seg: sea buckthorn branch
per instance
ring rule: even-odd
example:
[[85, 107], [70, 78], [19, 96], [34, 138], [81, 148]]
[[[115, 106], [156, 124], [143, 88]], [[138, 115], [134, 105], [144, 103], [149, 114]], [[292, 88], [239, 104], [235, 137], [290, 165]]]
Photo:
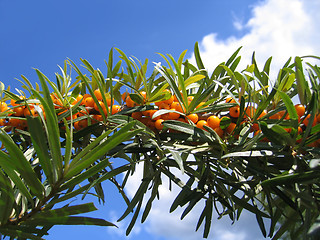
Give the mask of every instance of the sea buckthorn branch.
[[[118, 48], [119, 57], [126, 63], [123, 69], [121, 60], [114, 65], [113, 50], [109, 54], [106, 79], [100, 70], [96, 70], [86, 60], [82, 60], [89, 75], [85, 74], [70, 60], [66, 61], [66, 66], [58, 76], [57, 85], [41, 74], [42, 88], [45, 81], [52, 89], [47, 98], [53, 105], [44, 107], [44, 102], [37, 98], [31, 83], [24, 77], [26, 89], [32, 94], [28, 97], [20, 91], [18, 96], [5, 89], [0, 106], [0, 125], [23, 151], [35, 148], [36, 140], [32, 138], [28, 119], [41, 117], [43, 126], [47, 127], [48, 116], [57, 121], [57, 129], [61, 138], [61, 145], [69, 154], [62, 166], [66, 182], [61, 182], [60, 190], [72, 189], [73, 185], [89, 179], [89, 184], [75, 190], [74, 194], [67, 192], [57, 196], [53, 203], [61, 198], [67, 200], [78, 194], [87, 193], [93, 187], [99, 199], [104, 199], [101, 182], [108, 179], [117, 186], [129, 206], [120, 220], [135, 212], [126, 234], [132, 230], [139, 212], [143, 210], [142, 221], [146, 219], [151, 209], [152, 203], [159, 194], [159, 187], [164, 175], [182, 189], [172, 204], [171, 212], [179, 207], [185, 207], [182, 218], [189, 214], [195, 205], [203, 201], [205, 207], [199, 215], [198, 229], [204, 223], [204, 238], [209, 235], [213, 209], [221, 216], [228, 215], [234, 222], [237, 213], [244, 209], [256, 215], [262, 234], [277, 239], [285, 232], [295, 232], [300, 226], [301, 221], [307, 218], [313, 220], [304, 223], [303, 228], [309, 229], [319, 216], [319, 176], [317, 159], [320, 153], [319, 74], [318, 66], [309, 64], [308, 74], [313, 80], [308, 82], [303, 74], [301, 58], [295, 58], [294, 63], [281, 69], [274, 86], [269, 78], [271, 59], [267, 61], [262, 72], [258, 70], [255, 60], [243, 71], [236, 70], [240, 60], [239, 49], [223, 64], [219, 65], [210, 75], [204, 68], [197, 44], [195, 48], [196, 66], [184, 59], [185, 51], [180, 55], [177, 61], [170, 55], [161, 55], [168, 66], [156, 64], [148, 79], [147, 59], [143, 64], [128, 57]], [[142, 164], [144, 169], [140, 187], [131, 201], [125, 195], [126, 185], [138, 164]], [[50, 172], [42, 163], [34, 165], [37, 155], [32, 155], [30, 164], [40, 171]], [[69, 69], [74, 68], [78, 76], [73, 84]], [[149, 188], [151, 195], [144, 209], [142, 204]], [[125, 174], [124, 181], [115, 180], [118, 174]], [[269, 221], [271, 228], [267, 234], [265, 221]], [[303, 92], [298, 89], [302, 83], [307, 90]], [[293, 218], [288, 218], [293, 212], [299, 213]], [[300, 102], [291, 101], [297, 95]], [[8, 148], [4, 145], [2, 151], [6, 154]], [[182, 178], [174, 169], [184, 173]], [[288, 222], [293, 220], [294, 224], [289, 227]], [[278, 223], [283, 223], [280, 228], [276, 229]], [[52, 150], [42, 144], [43, 149]]]

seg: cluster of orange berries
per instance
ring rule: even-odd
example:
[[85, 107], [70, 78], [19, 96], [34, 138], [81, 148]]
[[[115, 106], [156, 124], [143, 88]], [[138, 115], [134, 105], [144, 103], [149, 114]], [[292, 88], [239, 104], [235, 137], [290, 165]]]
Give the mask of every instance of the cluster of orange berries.
[[[167, 99], [154, 102], [153, 109], [142, 111], [137, 111], [130, 113], [131, 117], [141, 122], [155, 132], [170, 131], [174, 131], [170, 129], [164, 129], [164, 121], [169, 120], [175, 120], [190, 124], [204, 130], [208, 127], [215, 131], [221, 138], [230, 135], [237, 137], [234, 133], [240, 116], [240, 106], [236, 104], [235, 100], [231, 98], [226, 98], [226, 103], [235, 103], [225, 114], [201, 113], [193, 113], [186, 115], [184, 107], [179, 102], [176, 96], [172, 94], [170, 90], [166, 90], [169, 94]], [[73, 119], [74, 129], [79, 130], [86, 128], [88, 125], [103, 121], [103, 115], [107, 116], [118, 113], [125, 108], [130, 108], [148, 103], [147, 95], [145, 91], [138, 92], [143, 100], [140, 104], [131, 99], [130, 94], [126, 92], [122, 94], [123, 105], [112, 104], [110, 96], [103, 96], [99, 89], [93, 92], [98, 101], [98, 105], [91, 94], [78, 95], [76, 98], [69, 99], [72, 107], [77, 104], [83, 109], [72, 116], [68, 116], [67, 120]], [[0, 102], [0, 112], [6, 112], [0, 120], [0, 126], [6, 126], [6, 130], [10, 131], [14, 128], [25, 130], [27, 126], [26, 116], [39, 116], [38, 110], [41, 109], [45, 119], [45, 113], [41, 104], [37, 103], [29, 103], [33, 101], [25, 101], [24, 97], [20, 97], [20, 101], [10, 100], [10, 108], [6, 102]], [[256, 113], [256, 108], [252, 106], [247, 106], [240, 122], [240, 125], [244, 123], [249, 123], [255, 135], [261, 132], [258, 121], [252, 122]], [[310, 115], [305, 116], [306, 112], [304, 105], [298, 104], [295, 107], [300, 123], [298, 132], [300, 135], [308, 124]], [[70, 103], [68, 108], [55, 93], [50, 95], [56, 109], [58, 115], [62, 114], [70, 108]], [[270, 115], [269, 113], [269, 119], [289, 119], [289, 115], [284, 110]], [[318, 114], [312, 124], [313, 126], [320, 123], [320, 114]], [[257, 121], [268, 113], [265, 109], [257, 118]], [[226, 124], [221, 125], [222, 118], [229, 118]], [[188, 105], [193, 100], [193, 96], [187, 96]], [[196, 109], [207, 103], [203, 102], [196, 107]], [[320, 141], [316, 141], [315, 143], [320, 146]], [[159, 113], [158, 110], [167, 110]], [[289, 127], [287, 130], [292, 131]]]
[[[0, 103], [0, 112], [3, 113], [8, 113], [3, 115], [3, 118], [0, 118], [0, 126], [6, 126], [5, 130], [9, 132], [14, 128], [24, 130], [27, 128], [27, 122], [26, 117], [31, 115], [32, 116], [38, 116], [38, 112], [35, 107], [35, 104], [31, 103], [27, 104], [28, 103], [16, 103], [18, 102], [12, 99], [11, 98], [9, 105], [11, 105], [11, 107], [9, 107], [7, 103], [2, 101]], [[45, 115], [42, 105], [39, 105], [39, 107]], [[24, 97], [20, 97], [21, 100], [24, 100]]]
[[[77, 104], [85, 108], [72, 116], [74, 126], [75, 130], [80, 130], [86, 128], [91, 122], [91, 124], [103, 121], [103, 113], [106, 117], [109, 114], [113, 114], [117, 113], [121, 111], [121, 105], [112, 104], [111, 98], [107, 96], [103, 96], [100, 89], [94, 90], [94, 95], [98, 101], [98, 105], [90, 94], [78, 95], [71, 104], [73, 106]], [[62, 114], [68, 110], [63, 108], [63, 103], [54, 95], [52, 95], [52, 99], [56, 109], [57, 108], [64, 109], [58, 113], [58, 114]], [[107, 100], [105, 105], [103, 99]], [[71, 116], [66, 119], [69, 120], [71, 119]], [[99, 106], [102, 110], [102, 112], [100, 111]]]
[[[138, 112], [133, 112], [130, 116], [140, 121], [154, 131], [163, 131], [163, 122], [167, 120], [175, 120], [196, 125], [199, 129], [207, 130], [206, 126], [212, 129], [222, 138], [229, 135], [233, 135], [233, 137], [238, 137], [235, 133], [235, 131], [239, 117], [241, 117], [240, 125], [245, 124], [249, 124], [254, 136], [261, 132], [258, 120], [260, 119], [269, 113], [269, 119], [279, 120], [283, 118], [287, 120], [289, 119], [288, 113], [284, 110], [271, 114], [265, 110], [256, 118], [257, 121], [253, 122], [257, 109], [253, 106], [249, 106], [245, 107], [243, 116], [240, 116], [240, 106], [236, 104], [235, 100], [231, 98], [226, 98], [226, 103], [234, 103], [235, 106], [230, 107], [224, 115], [220, 114], [205, 113], [194, 113], [187, 115], [183, 115], [184, 110], [175, 96], [171, 94], [171, 97], [165, 100], [155, 102], [155, 109]], [[296, 104], [295, 109], [298, 116], [300, 125], [298, 128], [298, 134], [302, 134], [309, 122], [310, 114], [306, 115], [306, 108], [301, 104]], [[128, 108], [140, 105], [131, 99], [129, 93], [123, 93], [122, 98]], [[320, 114], [317, 114], [311, 126], [314, 126], [320, 122]], [[172, 110], [161, 115], [153, 115], [163, 109]], [[147, 101], [145, 92], [139, 92], [146, 102]], [[320, 140], [310, 145], [314, 146], [320, 146]], [[193, 96], [188, 96], [188, 104], [193, 100]], [[228, 124], [221, 124], [223, 118], [228, 118], [230, 119], [225, 119]], [[205, 104], [203, 101], [197, 108]], [[263, 137], [262, 141], [267, 141], [269, 140]], [[291, 128], [285, 129], [290, 132]], [[172, 129], [164, 129], [169, 131]], [[172, 93], [168, 90], [169, 93]]]
[[[308, 125], [310, 120], [311, 114], [306, 114], [306, 109], [304, 105], [300, 104], [296, 104], [294, 107], [298, 117], [299, 126], [298, 127], [298, 134], [301, 135]], [[248, 121], [248, 119], [253, 119], [256, 113], [256, 108], [252, 106], [245, 107], [245, 109], [243, 118], [241, 124]], [[273, 114], [269, 113], [269, 119], [278, 120], [282, 119], [289, 120], [290, 116], [286, 110], [282, 110], [274, 113]], [[240, 116], [240, 106], [236, 105], [229, 109], [229, 116], [237, 120]], [[261, 132], [259, 124], [256, 122], [251, 122], [251, 129], [254, 133], [254, 136]], [[315, 117], [311, 125], [314, 127], [315, 125], [320, 123], [320, 112]], [[268, 114], [267, 110], [265, 110], [257, 117], [257, 121], [258, 120]], [[316, 141], [309, 145], [315, 147], [320, 147], [320, 140]], [[237, 103], [233, 98], [227, 98], [226, 101], [228, 103]], [[286, 131], [290, 133], [293, 130], [290, 128], [285, 128]], [[270, 141], [266, 138], [263, 138], [262, 141]], [[230, 123], [235, 127], [235, 123]], [[297, 141], [299, 142], [302, 140], [300, 139]]]
[[[94, 93], [103, 112], [100, 114], [99, 108], [90, 94], [79, 95], [75, 98], [72, 99], [71, 106], [72, 106], [78, 103], [83, 109], [72, 116], [74, 126], [75, 130], [80, 130], [87, 127], [90, 121], [92, 123], [99, 122], [103, 120], [102, 114], [115, 114], [121, 110], [121, 105], [112, 105], [110, 97], [106, 97], [107, 107], [105, 106], [101, 92], [99, 90], [95, 90]], [[11, 99], [8, 105], [5, 101], [0, 102], [0, 112], [3, 113], [2, 118], [0, 118], [0, 126], [5, 128], [6, 131], [9, 132], [13, 129], [27, 130], [27, 126], [26, 116], [39, 116], [40, 108], [44, 118], [46, 118], [46, 115], [42, 105], [38, 103], [31, 103], [30, 99], [26, 101], [25, 97], [21, 96], [19, 101]], [[59, 97], [55, 94], [51, 94], [51, 98], [54, 104], [54, 106], [58, 115], [62, 114], [67, 111], [70, 106], [66, 107]], [[71, 120], [71, 116], [66, 119]]]
[[[167, 99], [155, 102], [154, 105], [154, 109], [147, 110], [139, 112], [139, 111], [131, 113], [131, 117], [142, 122], [143, 123], [152, 130], [157, 132], [162, 131], [164, 127], [163, 122], [167, 120], [175, 120], [183, 122], [192, 124], [196, 124], [199, 122], [199, 118], [198, 114], [194, 113], [187, 115], [184, 114], [184, 106], [180, 104], [176, 96], [171, 94], [170, 90], [165, 90], [170, 93], [170, 97]], [[122, 99], [125, 103], [126, 107], [132, 107], [140, 105], [133, 101], [128, 93], [122, 93]], [[147, 100], [146, 92], [142, 91], [139, 94], [143, 97], [143, 101], [146, 102]], [[159, 110], [168, 110], [167, 112], [163, 112], [163, 114], [159, 114], [155, 115]], [[191, 95], [187, 99], [189, 104], [193, 99]]]

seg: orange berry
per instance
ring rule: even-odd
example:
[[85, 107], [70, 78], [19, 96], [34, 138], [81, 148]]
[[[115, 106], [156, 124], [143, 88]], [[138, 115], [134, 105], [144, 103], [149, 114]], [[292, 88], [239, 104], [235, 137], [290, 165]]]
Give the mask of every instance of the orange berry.
[[285, 110], [280, 111], [278, 112], [279, 116], [279, 120], [280, 119], [284, 117], [284, 119], [289, 119], [289, 117], [288, 112], [287, 114]]
[[[311, 116], [312, 115], [308, 114], [303, 121], [303, 123], [306, 127], [309, 123], [309, 121]], [[313, 121], [312, 126], [314, 126], [318, 123], [317, 122], [316, 116]]]
[[153, 109], [155, 110], [150, 110], [149, 117], [155, 121], [161, 118], [161, 115], [158, 116], [154, 118], [153, 116], [158, 110]]
[[165, 109], [169, 110], [170, 109], [170, 105], [164, 102], [163, 102], [159, 105], [159, 109]]
[[79, 102], [80, 102], [80, 106], [83, 102], [83, 96], [80, 94], [79, 94], [72, 103], [72, 105], [74, 105], [78, 103]]
[[92, 117], [94, 121], [93, 120], [94, 123], [98, 122], [102, 122], [103, 120], [103, 119], [102, 115], [98, 115], [100, 114], [96, 115], [92, 115], [94, 116]]
[[126, 99], [129, 95], [129, 93], [128, 92], [124, 92], [121, 96], [121, 97], [124, 103], [126, 100]]
[[[178, 102], [178, 100], [176, 96], [177, 95], [173, 95], [175, 103], [176, 102]], [[182, 96], [182, 92], [180, 92], [181, 97]]]
[[168, 104], [169, 105], [173, 103], [174, 101], [174, 97], [171, 95], [169, 99], [161, 101], [164, 103]]
[[91, 97], [91, 95], [86, 93], [86, 94], [83, 95], [83, 96], [84, 101], [87, 97]]
[[252, 128], [252, 130], [256, 131], [260, 129], [259, 124], [257, 123], [253, 123]]
[[207, 122], [208, 121], [203, 120], [199, 120], [196, 125], [197, 127], [201, 129], [206, 130], [204, 127], [205, 126], [209, 126]]
[[58, 98], [57, 94], [56, 93], [52, 93], [50, 96], [52, 100], [54, 100]]
[[18, 107], [13, 108], [13, 111], [16, 113], [13, 115], [18, 116], [23, 116], [24, 114], [24, 107], [20, 106]]
[[146, 102], [147, 100], [147, 95], [145, 91], [141, 91], [140, 94], [143, 98], [143, 102]]
[[8, 110], [9, 108], [5, 102], [0, 102], [0, 112], [4, 112]]
[[198, 122], [199, 118], [197, 114], [196, 113], [190, 114], [185, 117], [195, 124]]
[[20, 105], [16, 103], [16, 100], [12, 99], [11, 98], [10, 103], [12, 106], [17, 106]]
[[161, 101], [154, 102], [155, 105], [159, 107], [160, 105], [161, 103], [162, 105], [162, 101]]
[[34, 108], [31, 108], [31, 106], [27, 107], [25, 107], [24, 110], [24, 114], [22, 115], [27, 116], [36, 116], [36, 114]]
[[262, 118], [263, 117], [267, 114], [267, 111], [265, 110], [264, 109], [260, 115], [259, 115], [258, 119]]
[[[11, 98], [10, 103], [12, 106], [17, 106], [21, 104], [20, 102], [19, 104], [15, 102], [17, 101], [12, 99]], [[19, 96], [20, 100], [22, 100], [26, 98], [23, 96]]]
[[121, 111], [121, 106], [119, 105], [112, 105], [111, 110], [111, 114], [115, 114]]
[[227, 97], [226, 99], [226, 103], [236, 103], [236, 101], [231, 97]]
[[84, 101], [85, 106], [88, 107], [94, 107], [95, 101], [94, 103], [94, 99], [91, 97], [87, 97]]
[[194, 96], [188, 96], [187, 98], [189, 105], [191, 102], [194, 98]]
[[146, 110], [141, 112], [143, 116], [151, 117], [150, 116], [150, 114], [152, 110]]
[[218, 128], [220, 125], [220, 118], [214, 115], [213, 115], [209, 117], [208, 116], [207, 121], [208, 125], [213, 129]]
[[271, 119], [275, 119], [277, 120], [281, 119], [281, 114], [278, 112], [268, 117]]
[[316, 118], [318, 123], [320, 123], [320, 113], [318, 114], [317, 114]]
[[138, 104], [133, 101], [130, 97], [131, 96], [127, 96], [126, 101], [126, 106], [130, 108], [131, 107], [137, 106]]
[[231, 134], [234, 130], [236, 127], [236, 123], [231, 122], [227, 128], [224, 130], [229, 134]]
[[169, 112], [168, 115], [168, 119], [173, 120], [175, 120], [179, 118], [180, 116], [180, 114], [176, 112], [172, 112], [176, 110], [175, 109], [171, 108], [173, 109], [169, 109], [173, 111], [171, 112]]
[[[97, 104], [95, 102], [94, 105], [94, 109], [97, 111], [99, 111], [99, 108]], [[98, 101], [98, 102], [100, 106], [104, 105], [102, 101]]]
[[94, 94], [97, 99], [101, 101], [102, 101], [103, 97], [102, 93], [101, 93], [100, 89], [96, 89], [95, 91], [94, 89]]
[[255, 107], [251, 106], [248, 106], [245, 111], [245, 117], [253, 118], [255, 114], [256, 110]]
[[133, 112], [131, 115], [131, 117], [137, 120], [141, 120], [142, 116], [142, 112]]
[[240, 108], [239, 106], [235, 106], [230, 108], [229, 107], [229, 112], [230, 116], [234, 118], [238, 118], [240, 114]]
[[4, 119], [0, 119], [0, 126], [6, 126], [6, 120]]
[[199, 108], [206, 104], [206, 102], [201, 102], [195, 107], [198, 108]]
[[60, 99], [55, 98], [54, 100], [53, 98], [53, 102], [55, 106], [53, 107], [57, 108], [55, 109], [63, 107], [63, 104]]
[[184, 122], [184, 123], [188, 123], [188, 122], [185, 118], [181, 118], [181, 117], [177, 119], [177, 121]]
[[106, 98], [107, 105], [110, 106], [115, 102], [110, 100], [112, 99], [111, 98]]
[[77, 130], [77, 131], [81, 129], [81, 127], [79, 125], [79, 121], [75, 122], [74, 121], [74, 125], [73, 123], [75, 130]]
[[79, 121], [78, 122], [79, 128], [82, 129], [88, 127], [88, 120], [87, 119], [83, 119]]
[[213, 129], [217, 134], [220, 138], [222, 138], [224, 133], [224, 131], [219, 127]]
[[296, 110], [298, 116], [301, 117], [305, 114], [305, 109], [304, 105], [300, 104], [296, 104], [295, 106], [295, 110]]
[[157, 120], [156, 120], [154, 124], [156, 129], [161, 130], [162, 130], [164, 126], [163, 125], [164, 119], [159, 119]]
[[7, 125], [14, 127], [18, 127], [20, 124], [20, 120], [16, 118], [10, 118]]
[[172, 108], [179, 112], [183, 112], [183, 109], [180, 103], [178, 102], [174, 102], [171, 104], [171, 108]]

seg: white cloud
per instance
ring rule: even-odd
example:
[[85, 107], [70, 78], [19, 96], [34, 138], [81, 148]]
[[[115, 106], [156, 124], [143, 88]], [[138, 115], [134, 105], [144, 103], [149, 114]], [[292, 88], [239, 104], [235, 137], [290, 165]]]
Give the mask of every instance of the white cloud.
[[[219, 39], [217, 33], [210, 34], [204, 37], [199, 44], [200, 48], [201, 56], [205, 66], [211, 71], [220, 63], [227, 60], [237, 48], [243, 46], [240, 52], [242, 59], [240, 69], [241, 70], [247, 65], [251, 63], [251, 56], [255, 50], [258, 66], [261, 70], [265, 62], [271, 55], [273, 57], [272, 64], [272, 68], [277, 70], [282, 67], [287, 60], [291, 57], [307, 55], [320, 55], [320, 44], [319, 46], [320, 35], [317, 24], [320, 20], [320, 15], [316, 12], [320, 7], [320, 2], [316, 0], [270, 0], [261, 2], [252, 9], [253, 14], [249, 21], [244, 24], [234, 15], [234, 25], [237, 31], [245, 30], [246, 34], [239, 38], [231, 36], [226, 39]], [[192, 60], [195, 63], [193, 55]]]

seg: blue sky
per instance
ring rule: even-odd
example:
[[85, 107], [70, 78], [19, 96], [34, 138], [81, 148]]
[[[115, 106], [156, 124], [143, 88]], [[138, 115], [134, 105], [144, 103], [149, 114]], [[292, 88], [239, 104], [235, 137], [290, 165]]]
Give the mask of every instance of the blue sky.
[[[22, 74], [33, 82], [38, 81], [33, 68], [37, 68], [54, 81], [54, 73], [59, 71], [57, 65], [62, 65], [67, 57], [80, 64], [79, 58], [87, 59], [94, 67], [98, 67], [105, 73], [104, 61], [112, 47], [119, 48], [128, 55], [132, 55], [141, 60], [148, 58], [152, 70], [152, 62], [162, 61], [156, 53], [169, 53], [176, 57], [183, 51], [188, 49], [187, 59], [193, 60], [192, 53], [195, 42], [199, 42], [205, 66], [211, 71], [218, 63], [226, 60], [238, 47], [244, 46], [241, 52], [243, 66], [249, 64], [252, 53], [256, 51], [258, 63], [263, 64], [268, 57], [274, 56], [272, 67], [277, 70], [290, 56], [311, 54], [320, 55], [319, 36], [317, 24], [320, 20], [316, 12], [320, 7], [317, 0], [229, 0], [225, 1], [211, 0], [192, 1], [188, 0], [137, 1], [123, 0], [112, 1], [104, 0], [49, 0], [45, 1], [37, 0], [0, 0], [0, 81], [13, 88], [22, 86], [15, 79]], [[168, 209], [178, 189], [170, 193], [163, 187], [161, 200], [155, 205], [148, 221], [142, 225], [138, 224], [128, 238], [135, 240], [153, 239], [157, 240], [200, 239], [203, 232], [193, 233], [198, 216], [196, 212], [183, 221], [179, 221], [179, 213], [169, 214]], [[244, 214], [243, 220], [231, 227], [231, 222], [225, 219], [213, 222], [212, 233], [208, 239], [228, 240], [257, 239], [262, 238], [254, 217]], [[119, 229], [96, 227], [54, 227], [47, 239], [117, 239], [125, 239], [124, 234], [128, 221], [118, 223]], [[99, 209], [93, 216], [104, 218], [108, 220], [116, 220], [126, 208], [113, 185], [105, 183], [106, 203], [102, 205], [96, 204]], [[132, 182], [128, 193], [131, 194], [140, 180], [137, 174]]]

